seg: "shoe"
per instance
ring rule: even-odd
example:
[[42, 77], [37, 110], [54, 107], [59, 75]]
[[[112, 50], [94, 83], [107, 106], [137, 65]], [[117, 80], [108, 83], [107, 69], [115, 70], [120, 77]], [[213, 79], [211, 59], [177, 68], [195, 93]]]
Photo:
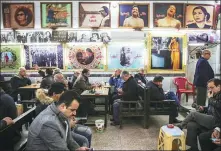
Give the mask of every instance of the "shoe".
[[111, 122], [110, 125], [112, 126], [116, 126], [121, 124], [118, 122]]
[[181, 123], [183, 121], [176, 119], [175, 120], [174, 118], [173, 123]]

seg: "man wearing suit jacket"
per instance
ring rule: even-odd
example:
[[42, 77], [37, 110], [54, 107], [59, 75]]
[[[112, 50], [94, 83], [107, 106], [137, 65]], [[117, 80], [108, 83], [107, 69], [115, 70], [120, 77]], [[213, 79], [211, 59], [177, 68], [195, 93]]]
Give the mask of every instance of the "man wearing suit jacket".
[[212, 68], [208, 62], [207, 60], [209, 60], [211, 56], [211, 53], [208, 49], [204, 50], [201, 59], [200, 57], [196, 65], [195, 73], [194, 78], [194, 82], [193, 82], [196, 87], [197, 93], [197, 104], [203, 106], [205, 106], [207, 91], [207, 84], [208, 80], [214, 78], [214, 72]]

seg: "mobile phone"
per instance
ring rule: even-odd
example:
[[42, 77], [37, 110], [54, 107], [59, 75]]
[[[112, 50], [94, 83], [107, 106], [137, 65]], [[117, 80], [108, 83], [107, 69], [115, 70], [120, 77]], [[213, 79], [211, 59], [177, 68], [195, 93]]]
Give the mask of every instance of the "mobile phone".
[[217, 139], [218, 138], [210, 138], [214, 143]]
[[89, 148], [89, 151], [94, 151], [94, 149], [93, 148]]

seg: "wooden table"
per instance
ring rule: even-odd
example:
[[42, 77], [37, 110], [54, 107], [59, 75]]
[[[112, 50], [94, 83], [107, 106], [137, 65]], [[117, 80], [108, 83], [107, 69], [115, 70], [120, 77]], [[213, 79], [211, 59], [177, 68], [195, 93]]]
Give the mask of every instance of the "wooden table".
[[23, 92], [31, 92], [32, 94], [32, 98], [36, 97], [35, 96], [35, 91], [40, 88], [40, 84], [30, 84], [32, 85], [28, 85], [23, 87], [19, 87], [18, 90], [18, 91]]
[[97, 88], [95, 89], [95, 93], [91, 93], [91, 92], [90, 90], [86, 90], [82, 92], [81, 97], [84, 98], [88, 98], [92, 99], [90, 98], [94, 99], [99, 98], [104, 98], [105, 100], [105, 116], [104, 114], [105, 122], [105, 128], [107, 127], [107, 123], [108, 107], [108, 102], [109, 94], [108, 96], [109, 92], [109, 88], [101, 87], [102, 88]]

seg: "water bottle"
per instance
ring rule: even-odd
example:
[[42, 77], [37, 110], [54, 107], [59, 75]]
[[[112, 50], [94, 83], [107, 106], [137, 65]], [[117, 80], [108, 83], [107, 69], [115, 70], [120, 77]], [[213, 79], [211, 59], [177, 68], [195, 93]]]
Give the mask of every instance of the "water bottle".
[[17, 99], [17, 104], [21, 104], [21, 98], [20, 94], [18, 94]]

